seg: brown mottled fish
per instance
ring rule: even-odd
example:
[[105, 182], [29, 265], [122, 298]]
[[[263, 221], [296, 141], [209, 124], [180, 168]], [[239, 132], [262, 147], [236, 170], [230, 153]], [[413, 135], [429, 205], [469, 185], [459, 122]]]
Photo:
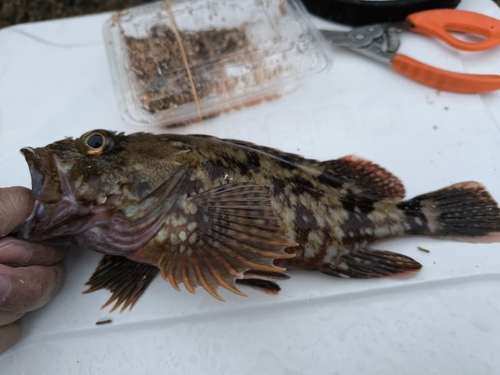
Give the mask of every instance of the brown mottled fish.
[[287, 269], [315, 270], [338, 277], [371, 278], [418, 271], [422, 265], [405, 255], [370, 248], [370, 243], [381, 239], [406, 235], [425, 235], [474, 242], [500, 242], [500, 211], [497, 204], [480, 183], [464, 182], [404, 201], [405, 190], [400, 181], [384, 169], [366, 160], [352, 156], [321, 162], [244, 142], [197, 135], [157, 135], [142, 133], [127, 135], [97, 129], [77, 139], [68, 138], [41, 148], [22, 148], [30, 168], [35, 207], [31, 215], [19, 230], [18, 236], [29, 241], [81, 245], [106, 254], [88, 283], [90, 292], [105, 288], [113, 293], [107, 304], [117, 301], [114, 307], [131, 308], [158, 272], [178, 291], [181, 283], [192, 294], [199, 285], [219, 300], [218, 286], [244, 296], [235, 284], [246, 284], [273, 294], [281, 289], [272, 280], [289, 278], [281, 272]]

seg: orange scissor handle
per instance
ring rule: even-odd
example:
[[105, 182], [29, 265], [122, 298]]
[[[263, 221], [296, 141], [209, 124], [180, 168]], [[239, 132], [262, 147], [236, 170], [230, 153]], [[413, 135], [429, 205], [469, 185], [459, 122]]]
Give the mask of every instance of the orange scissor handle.
[[433, 88], [444, 91], [469, 94], [489, 92], [491, 91], [500, 90], [500, 76], [496, 75], [488, 75], [466, 74], [448, 71], [430, 66], [413, 59], [405, 55], [396, 55], [392, 62], [392, 66], [396, 71], [413, 80]]
[[[490, 49], [500, 45], [500, 20], [481, 14], [462, 10], [448, 9], [439, 9], [414, 13], [407, 17], [407, 21], [414, 26], [410, 30], [438, 38], [455, 48], [467, 51], [480, 51]], [[449, 33], [450, 31], [474, 34], [484, 37], [486, 40], [471, 43], [462, 41], [454, 37]]]

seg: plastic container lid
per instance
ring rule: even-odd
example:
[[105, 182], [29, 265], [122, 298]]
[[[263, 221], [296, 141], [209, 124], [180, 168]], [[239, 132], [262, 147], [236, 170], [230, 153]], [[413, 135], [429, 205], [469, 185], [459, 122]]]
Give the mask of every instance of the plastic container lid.
[[[256, 104], [264, 100], [274, 99], [295, 89], [301, 79], [328, 70], [332, 63], [330, 50], [312, 23], [302, 4], [297, 0], [224, 0], [218, 1], [191, 0], [172, 2], [170, 13], [165, 0], [114, 14], [104, 25], [104, 34], [112, 75], [121, 113], [127, 123], [149, 127], [179, 125], [218, 115], [222, 112]], [[174, 14], [174, 23], [169, 14]], [[182, 51], [178, 39], [182, 41]]]

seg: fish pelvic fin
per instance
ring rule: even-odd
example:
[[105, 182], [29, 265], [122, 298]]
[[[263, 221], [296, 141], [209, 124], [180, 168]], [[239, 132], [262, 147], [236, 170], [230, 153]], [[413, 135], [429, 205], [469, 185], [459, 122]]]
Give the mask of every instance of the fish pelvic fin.
[[320, 271], [323, 273], [333, 276], [345, 278], [376, 278], [394, 275], [417, 272], [421, 269], [422, 265], [413, 259], [404, 255], [387, 251], [375, 250], [368, 248], [364, 248], [351, 251], [341, 256], [333, 262], [324, 264]]
[[[193, 207], [192, 211], [197, 211], [190, 216], [183, 236], [184, 240], [171, 248], [161, 258], [158, 263], [163, 278], [177, 290], [182, 282], [188, 291], [194, 294], [199, 285], [216, 299], [223, 300], [217, 291], [219, 286], [239, 295], [246, 296], [236, 286], [236, 280], [245, 278], [244, 273], [249, 270], [266, 274], [276, 275], [286, 269], [274, 265], [274, 260], [292, 258], [294, 254], [286, 253], [285, 248], [297, 246], [295, 242], [289, 240], [276, 213], [272, 207], [268, 190], [264, 187], [251, 182], [230, 183], [201, 193], [186, 200], [186, 207]], [[270, 283], [261, 283], [264, 287], [272, 284]]]
[[482, 243], [500, 242], [500, 210], [497, 203], [481, 183], [470, 181], [456, 184], [433, 192], [418, 196], [410, 200], [399, 203], [398, 207], [405, 212], [406, 234], [426, 235], [436, 237], [444, 237], [460, 241]]
[[109, 305], [115, 302], [111, 312], [122, 306], [120, 312], [122, 312], [128, 308], [131, 310], [135, 304], [150, 284], [159, 271], [157, 267], [150, 265], [136, 262], [121, 256], [117, 256], [105, 255], [101, 260], [97, 268], [89, 280], [86, 284], [90, 288], [82, 293], [87, 294], [102, 289], [108, 289], [112, 294], [108, 301], [101, 308], [105, 308]]

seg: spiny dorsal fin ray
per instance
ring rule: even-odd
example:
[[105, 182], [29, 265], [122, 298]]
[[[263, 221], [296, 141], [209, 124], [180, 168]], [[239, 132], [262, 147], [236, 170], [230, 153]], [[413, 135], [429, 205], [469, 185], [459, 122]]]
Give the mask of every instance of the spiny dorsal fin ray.
[[375, 199], [384, 198], [395, 198], [402, 199], [405, 195], [405, 190], [400, 180], [385, 169], [372, 162], [356, 156], [350, 155], [338, 159], [321, 162], [313, 159], [308, 159], [296, 154], [284, 152], [273, 148], [256, 145], [252, 143], [242, 141], [227, 139], [223, 139], [222, 141], [249, 148], [266, 153], [299, 166], [315, 169], [320, 173], [321, 179], [328, 181], [330, 185], [338, 187], [347, 183], [347, 188], [353, 187], [362, 192], [367, 193], [367, 196]]
[[104, 308], [114, 302], [116, 303], [110, 312], [114, 311], [123, 304], [121, 311], [122, 312], [128, 307], [132, 309], [134, 305], [147, 288], [158, 272], [158, 268], [151, 265], [136, 262], [120, 256], [105, 255], [101, 260], [97, 268], [89, 280], [86, 284], [90, 288], [83, 292], [86, 294], [102, 289], [108, 289], [112, 294], [111, 298], [101, 307]]
[[368, 198], [378, 199], [383, 198], [391, 198], [402, 199], [405, 195], [405, 190], [400, 180], [385, 169], [376, 164], [362, 158], [352, 155], [343, 157], [338, 159], [321, 162], [313, 159], [307, 159], [300, 155], [281, 151], [273, 148], [258, 145], [248, 142], [229, 139], [221, 139], [221, 141], [245, 147], [265, 153], [293, 164], [313, 170], [318, 170], [320, 181], [338, 188], [343, 187], [348, 189], [353, 188], [359, 192], [365, 193]]
[[196, 228], [186, 234], [186, 240], [178, 244], [161, 258], [158, 265], [164, 279], [170, 282], [175, 289], [179, 290], [178, 284], [183, 283], [188, 291], [194, 293], [197, 286], [202, 286], [209, 294], [222, 301], [216, 290], [220, 286], [237, 294], [244, 295], [235, 287], [235, 280], [244, 278], [244, 271], [251, 270], [267, 272], [281, 272], [285, 269], [273, 265], [275, 259], [291, 258], [295, 255], [284, 252], [286, 248], [298, 245], [288, 240], [280, 221], [272, 208], [269, 194], [267, 188], [251, 182], [242, 182], [223, 185], [189, 198], [186, 203], [194, 203], [198, 209], [193, 219], [197, 222]]
[[325, 170], [319, 178], [332, 185], [342, 185], [347, 183], [349, 186], [341, 186], [345, 188], [353, 187], [364, 193], [369, 197], [374, 199], [387, 198], [393, 198], [400, 199], [405, 196], [405, 190], [400, 180], [385, 169], [365, 159], [351, 155], [339, 159], [322, 162], [320, 166]]
[[317, 166], [321, 163], [317, 160], [313, 159], [305, 159], [302, 155], [281, 151], [281, 150], [269, 147], [257, 145], [250, 142], [243, 141], [230, 139], [222, 139], [223, 142], [225, 142], [245, 147], [271, 155], [289, 162], [295, 164], [307, 166]]

